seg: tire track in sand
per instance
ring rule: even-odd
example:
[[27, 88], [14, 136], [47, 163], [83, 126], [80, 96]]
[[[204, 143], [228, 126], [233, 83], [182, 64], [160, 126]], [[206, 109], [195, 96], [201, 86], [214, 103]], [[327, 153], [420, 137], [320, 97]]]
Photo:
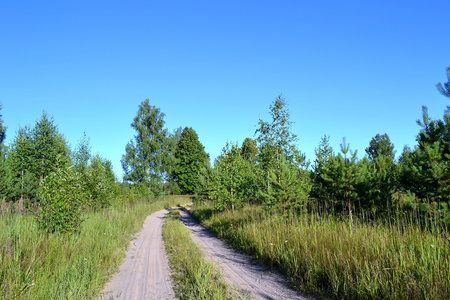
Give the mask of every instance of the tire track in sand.
[[238, 288], [249, 292], [251, 297], [259, 299], [312, 299], [300, 295], [289, 287], [284, 277], [277, 273], [266, 270], [263, 266], [252, 263], [251, 258], [225, 246], [224, 242], [215, 237], [211, 232], [194, 220], [192, 216], [186, 211], [181, 211], [181, 218], [186, 227], [192, 231], [194, 240], [198, 243], [209, 258], [214, 262], [218, 263], [225, 276], [225, 281], [229, 284], [236, 286]]
[[117, 274], [115, 274], [105, 287], [101, 294], [100, 300], [113, 299], [175, 299], [170, 277], [170, 273], [162, 237], [162, 226], [169, 209], [156, 212], [148, 216], [145, 221], [143, 228], [139, 233], [137, 238], [130, 242], [129, 248]]

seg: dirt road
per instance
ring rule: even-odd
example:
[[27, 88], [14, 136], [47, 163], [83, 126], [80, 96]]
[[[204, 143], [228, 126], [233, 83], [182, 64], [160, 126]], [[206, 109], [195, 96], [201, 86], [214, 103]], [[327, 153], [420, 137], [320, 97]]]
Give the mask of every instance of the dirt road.
[[106, 286], [102, 293], [101, 300], [112, 299], [175, 299], [170, 278], [170, 274], [162, 238], [162, 225], [168, 210], [163, 210], [152, 214], [146, 218], [143, 228], [136, 239], [131, 242], [125, 258], [118, 273], [114, 276]]
[[251, 262], [251, 258], [225, 246], [225, 244], [202, 226], [197, 223], [185, 210], [181, 214], [182, 221], [192, 231], [194, 239], [202, 248], [208, 257], [219, 264], [225, 276], [227, 283], [235, 286], [238, 288], [249, 292], [252, 298], [265, 299], [308, 299], [308, 298], [300, 296], [293, 290], [288, 287], [285, 278], [278, 274], [265, 270], [264, 266], [255, 264]]
[[[175, 299], [162, 237], [162, 225], [169, 210], [163, 210], [146, 217], [143, 228], [136, 239], [131, 242], [125, 258], [118, 273], [111, 279], [102, 292], [100, 300], [113, 299]], [[210, 232], [196, 222], [187, 212], [183, 211], [180, 216], [185, 225], [192, 231], [194, 239], [202, 248], [208, 257], [213, 261], [219, 264], [224, 274], [227, 283], [235, 287], [237, 291], [248, 291], [240, 294], [259, 299], [308, 299], [300, 296], [288, 287], [285, 278], [278, 274], [266, 270], [263, 266], [252, 263], [250, 257], [241, 254], [225, 246], [223, 242], [214, 237]]]

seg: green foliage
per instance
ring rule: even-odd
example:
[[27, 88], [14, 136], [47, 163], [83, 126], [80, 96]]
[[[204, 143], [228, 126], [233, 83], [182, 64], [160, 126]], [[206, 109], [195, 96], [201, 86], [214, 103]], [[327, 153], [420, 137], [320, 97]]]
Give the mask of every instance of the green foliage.
[[63, 136], [58, 131], [53, 119], [48, 117], [46, 113], [44, 112], [41, 119], [36, 124], [32, 131], [33, 149], [33, 156], [32, 171], [39, 179], [41, 181], [48, 175], [60, 167], [68, 166], [70, 164], [69, 149]]
[[10, 184], [8, 190], [9, 197], [17, 201], [19, 198], [36, 199], [36, 195], [34, 191], [37, 189], [38, 184], [38, 180], [33, 172], [35, 163], [33, 135], [29, 127], [26, 126], [19, 129], [14, 140], [9, 148], [6, 161], [8, 172], [8, 180]]
[[418, 145], [414, 150], [404, 151], [401, 161], [403, 170], [402, 182], [406, 187], [410, 189], [420, 198], [428, 198], [437, 201], [450, 201], [449, 194], [450, 196], [450, 109], [447, 109], [442, 120], [434, 120], [430, 118], [426, 107], [423, 107], [423, 112], [422, 121], [417, 122], [422, 128], [417, 137]]
[[89, 163], [91, 159], [91, 151], [90, 140], [87, 136], [86, 131], [85, 133], [84, 131], [83, 136], [76, 147], [75, 151], [72, 154], [72, 158], [73, 164], [76, 170], [81, 171], [88, 167]]
[[448, 67], [447, 70], [447, 76], [448, 80], [446, 83], [442, 84], [443, 83], [438, 83], [437, 86], [438, 91], [442, 93], [444, 96], [449, 97], [450, 97], [450, 67]]
[[116, 184], [115, 176], [112, 169], [112, 165], [110, 161], [102, 158], [97, 154], [92, 160], [89, 166], [88, 166], [80, 173], [79, 173], [82, 191], [84, 195], [85, 203], [88, 207], [95, 209], [108, 207], [112, 198], [116, 196], [118, 192]]
[[173, 166], [173, 154], [168, 144], [168, 133], [164, 126], [164, 115], [159, 108], [150, 105], [149, 100], [147, 99], [139, 105], [138, 112], [131, 125], [136, 131], [136, 135], [134, 141], [130, 141], [126, 147], [126, 152], [123, 156], [121, 161], [124, 172], [124, 181], [135, 183], [144, 183], [153, 193], [160, 194], [163, 190], [162, 184], [169, 179], [170, 166]]
[[296, 164], [301, 164], [304, 160], [304, 158], [296, 148], [295, 143], [297, 140], [297, 136], [291, 132], [291, 127], [292, 123], [289, 119], [290, 117], [290, 113], [288, 109], [286, 101], [280, 94], [271, 105], [269, 113], [272, 118], [271, 122], [259, 121], [259, 127], [256, 131], [259, 151], [258, 160], [262, 167], [265, 171], [279, 167], [281, 160], [281, 156], [285, 157], [287, 161]]
[[16, 201], [21, 198], [25, 198], [31, 202], [38, 202], [38, 195], [35, 193], [38, 188], [38, 183], [43, 181], [46, 176], [47, 176], [58, 168], [67, 168], [70, 164], [69, 148], [63, 136], [58, 131], [53, 119], [48, 117], [44, 111], [41, 119], [37, 121], [33, 129], [27, 126], [18, 129], [16, 136], [9, 148], [6, 162], [8, 173], [9, 188], [8, 193], [9, 197]]
[[[416, 221], [409, 221], [408, 217], [394, 224], [387, 219], [371, 222], [357, 218], [343, 217], [337, 218], [332, 215], [322, 215], [310, 212], [287, 217], [266, 212], [259, 207], [247, 206], [235, 211], [216, 212], [205, 206], [195, 206], [190, 211], [215, 233], [233, 247], [281, 269], [302, 291], [316, 295], [320, 298], [345, 299], [450, 299], [450, 249], [446, 240], [417, 226]], [[352, 221], [352, 227], [347, 226]]]
[[373, 161], [374, 160], [381, 155], [383, 155], [391, 159], [392, 160], [394, 160], [395, 156], [394, 146], [390, 141], [389, 137], [386, 133], [380, 136], [378, 133], [375, 137], [373, 137], [369, 144], [369, 147], [365, 149], [366, 152], [368, 156], [369, 160]]
[[217, 160], [215, 164], [216, 173], [214, 175], [210, 195], [211, 199], [215, 199], [215, 207], [219, 210], [234, 208], [242, 205], [245, 201], [249, 201], [254, 198], [257, 191], [257, 181], [255, 171], [256, 171], [252, 163], [242, 157], [240, 148], [235, 144], [227, 144], [226, 147], [222, 150], [222, 154]]
[[256, 141], [252, 139], [247, 137], [244, 141], [241, 147], [241, 154], [244, 159], [250, 161], [248, 162], [256, 163], [256, 159], [258, 152], [257, 143]]
[[267, 193], [261, 191], [262, 196], [265, 200], [265, 204], [267, 208], [277, 207], [282, 209], [291, 211], [306, 208], [307, 202], [311, 188], [311, 183], [309, 179], [309, 175], [307, 171], [295, 167], [291, 164], [286, 162], [285, 158], [283, 156], [281, 159], [280, 167], [271, 173], [270, 183], [270, 187]]
[[186, 127], [183, 130], [177, 144], [175, 152], [175, 157], [177, 162], [175, 170], [175, 174], [174, 178], [183, 194], [190, 194], [194, 193], [199, 181], [200, 171], [202, 167], [207, 168], [209, 167], [209, 158], [204, 149], [204, 146], [199, 142], [197, 133], [191, 128]]
[[71, 235], [63, 234], [46, 234], [39, 229], [36, 218], [30, 214], [5, 214], [0, 217], [0, 255], [1, 259], [0, 276], [0, 299], [98, 299], [102, 290], [110, 277], [117, 271], [128, 248], [131, 240], [141, 228], [146, 217], [153, 212], [182, 203], [186, 200], [175, 197], [169, 197], [160, 201], [147, 202], [141, 201], [132, 205], [128, 203], [115, 203], [111, 207], [95, 212], [84, 213], [84, 221], [79, 232]]
[[79, 230], [81, 223], [81, 214], [84, 200], [82, 190], [78, 176], [72, 169], [59, 169], [45, 178], [40, 185], [40, 192], [41, 204], [37, 216], [38, 226], [48, 232], [53, 232], [66, 233], [70, 234]]

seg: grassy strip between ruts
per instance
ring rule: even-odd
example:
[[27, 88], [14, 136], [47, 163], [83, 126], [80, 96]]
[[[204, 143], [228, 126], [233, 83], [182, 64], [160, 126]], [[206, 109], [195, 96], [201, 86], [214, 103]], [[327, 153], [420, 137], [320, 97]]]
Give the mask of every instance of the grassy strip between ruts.
[[248, 206], [235, 211], [214, 212], [209, 206], [194, 206], [190, 212], [219, 236], [236, 248], [283, 269], [296, 285], [306, 292], [339, 299], [450, 299], [450, 248], [444, 238], [428, 232], [413, 224], [403, 223], [395, 225], [381, 222], [370, 223], [355, 219], [353, 223], [331, 216], [323, 216], [307, 213], [289, 218], [278, 215], [271, 215], [258, 206]]
[[131, 205], [122, 205], [114, 206], [99, 212], [86, 213], [80, 233], [54, 234], [46, 234], [39, 230], [33, 215], [7, 214], [0, 217], [0, 299], [94, 299], [99, 294], [111, 275], [117, 271], [123, 257], [131, 239], [142, 227], [143, 222], [148, 215], [159, 210], [189, 201], [189, 199], [171, 196], [164, 199], [151, 202], [141, 202]]
[[163, 236], [165, 243], [166, 252], [168, 253], [169, 262], [172, 269], [172, 278], [174, 282], [174, 289], [178, 298], [183, 299], [232, 299], [231, 293], [227, 286], [223, 281], [218, 267], [212, 263], [205, 261], [203, 253], [197, 244], [192, 240], [190, 230], [185, 227], [180, 219], [180, 210], [175, 210], [170, 212], [163, 226]]

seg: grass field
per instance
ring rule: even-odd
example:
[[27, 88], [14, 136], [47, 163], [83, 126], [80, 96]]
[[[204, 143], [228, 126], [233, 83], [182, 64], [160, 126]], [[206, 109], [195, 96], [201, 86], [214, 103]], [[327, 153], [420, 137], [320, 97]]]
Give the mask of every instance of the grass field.
[[195, 217], [234, 247], [252, 255], [284, 270], [295, 285], [307, 293], [340, 299], [450, 299], [450, 248], [445, 239], [437, 234], [432, 234], [408, 223], [395, 225], [378, 222], [363, 222], [355, 218], [350, 226], [348, 220], [331, 216], [320, 216], [313, 214], [305, 214], [289, 218], [266, 213], [261, 207], [248, 206], [236, 211], [215, 212], [208, 206], [194, 206], [191, 212]]
[[85, 213], [80, 233], [52, 234], [46, 234], [38, 229], [34, 216], [30, 214], [25, 215], [6, 213], [0, 217], [0, 299], [93, 299], [98, 295], [112, 274], [116, 272], [133, 235], [141, 229], [146, 216], [156, 211], [179, 204], [183, 204], [190, 200], [184, 197], [166, 197], [165, 199], [150, 202], [144, 201], [131, 205], [117, 205], [99, 212]]

